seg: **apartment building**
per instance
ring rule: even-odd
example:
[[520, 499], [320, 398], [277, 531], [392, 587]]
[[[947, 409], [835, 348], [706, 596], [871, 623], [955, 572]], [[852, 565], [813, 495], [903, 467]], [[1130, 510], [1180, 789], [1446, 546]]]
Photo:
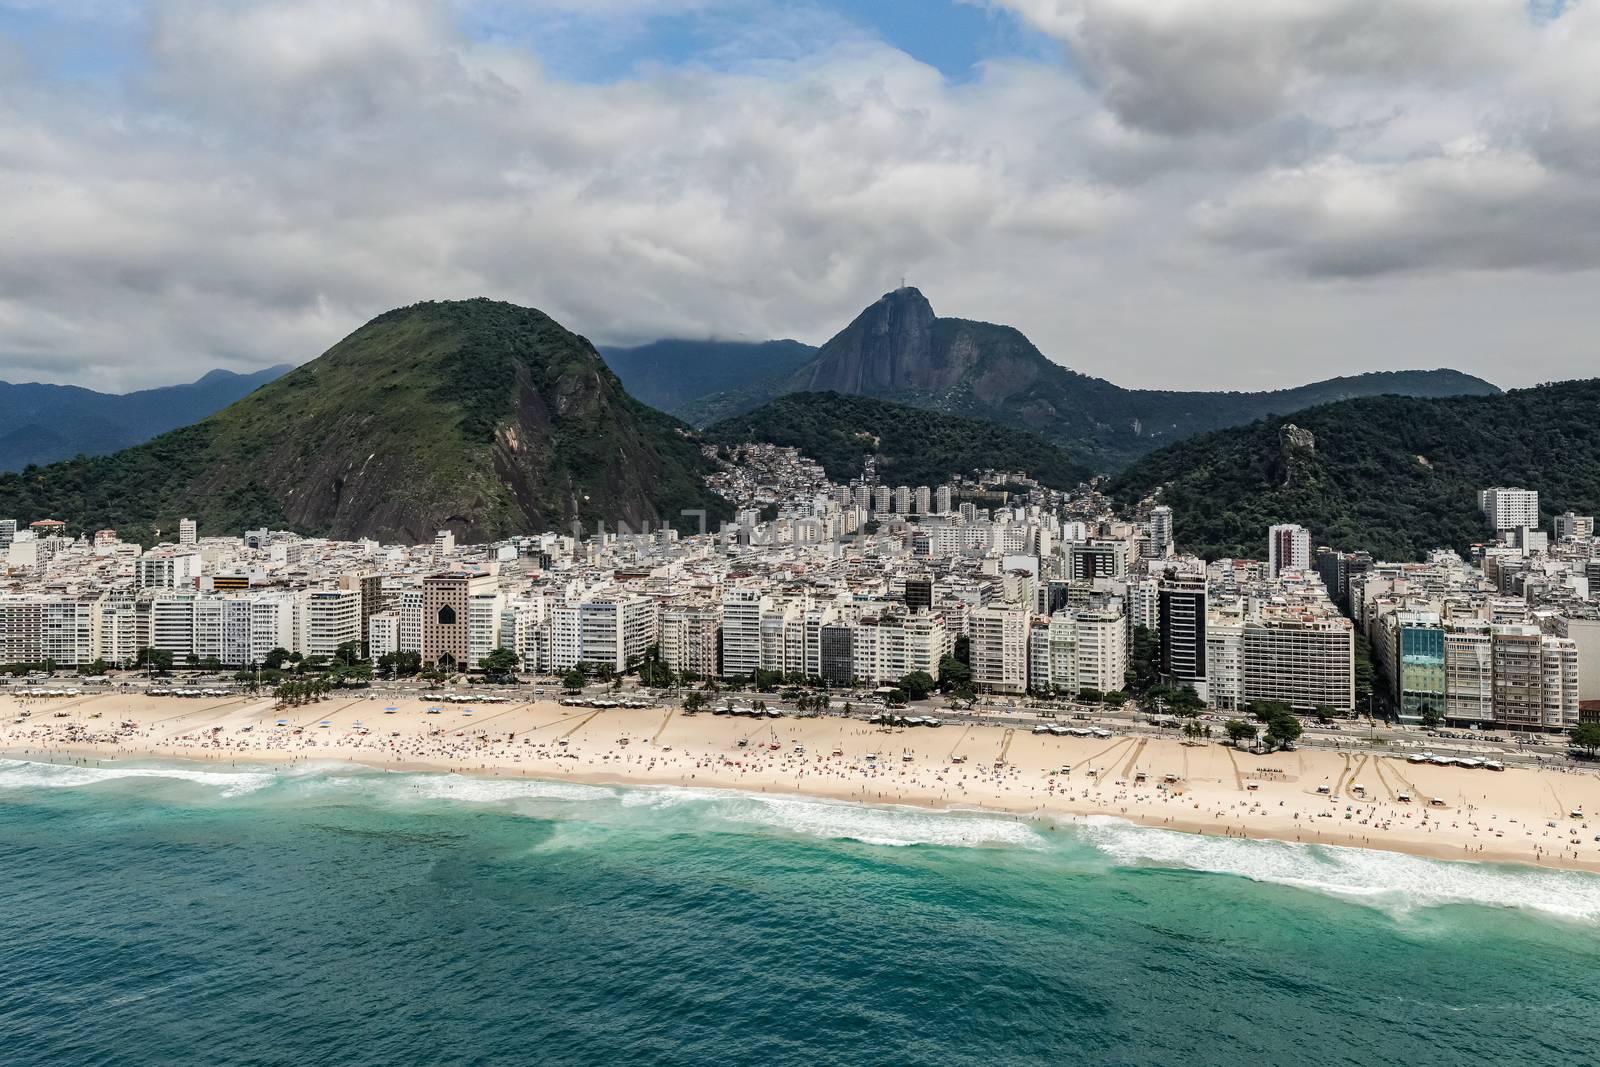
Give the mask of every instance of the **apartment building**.
[[1074, 653], [1076, 661], [1076, 683], [1079, 688], [1091, 688], [1106, 692], [1120, 691], [1124, 688], [1129, 652], [1126, 622], [1121, 612], [1107, 608], [1078, 611], [1074, 619]]
[[1019, 694], [1026, 691], [1028, 684], [1030, 611], [1020, 608], [980, 608], [969, 615], [971, 662], [974, 684], [982, 693]]
[[1201, 695], [1205, 695], [1206, 667], [1207, 585], [1205, 576], [1169, 570], [1159, 579], [1159, 633], [1162, 676], [1177, 684], [1193, 686]]
[[299, 601], [299, 650], [308, 657], [324, 656], [332, 657], [343, 644], [361, 640], [361, 599], [359, 590], [331, 588], [309, 590]]
[[1478, 494], [1478, 504], [1489, 528], [1497, 532], [1523, 528], [1541, 528], [1538, 491], [1519, 488], [1495, 487], [1481, 490]]
[[732, 587], [725, 592], [722, 599], [722, 676], [730, 678], [751, 677], [761, 665], [761, 616], [772, 608], [772, 600], [758, 589], [746, 587]]
[[675, 672], [705, 677], [715, 676], [718, 672], [718, 649], [721, 615], [717, 609], [708, 605], [678, 605], [665, 608], [661, 613], [659, 646], [662, 661]]
[[1241, 638], [1241, 697], [1245, 705], [1254, 700], [1285, 702], [1298, 710], [1309, 711], [1321, 706], [1344, 712], [1354, 710], [1354, 630], [1349, 620], [1339, 616], [1290, 612], [1277, 615], [1260, 616], [1244, 620]]
[[1451, 725], [1491, 725], [1494, 720], [1493, 658], [1491, 628], [1487, 621], [1470, 620], [1446, 624], [1444, 630], [1445, 692], [1445, 721]]

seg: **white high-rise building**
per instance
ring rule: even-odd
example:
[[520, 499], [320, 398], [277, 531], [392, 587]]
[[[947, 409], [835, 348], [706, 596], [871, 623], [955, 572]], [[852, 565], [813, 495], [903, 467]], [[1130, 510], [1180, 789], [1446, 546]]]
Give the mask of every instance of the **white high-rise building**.
[[184, 546], [191, 546], [197, 544], [197, 525], [194, 519], [188, 518], [181, 518], [179, 524], [179, 545]]
[[771, 600], [757, 589], [746, 587], [733, 587], [725, 592], [722, 602], [722, 632], [723, 638], [722, 675], [731, 678], [752, 676], [761, 664], [761, 614], [771, 608]]
[[306, 656], [333, 656], [341, 644], [361, 640], [361, 602], [359, 590], [335, 589], [316, 589], [308, 592], [300, 602], [299, 651]]
[[1493, 719], [1493, 674], [1490, 624], [1485, 619], [1446, 623], [1444, 636], [1446, 699], [1445, 719], [1451, 723], [1491, 723]]
[[582, 662], [598, 665], [608, 665], [619, 672], [642, 659], [645, 652], [657, 634], [655, 601], [640, 596], [598, 596], [579, 604], [580, 657]]
[[1268, 577], [1274, 579], [1286, 571], [1309, 569], [1311, 555], [1310, 532], [1297, 524], [1278, 524], [1269, 528], [1268, 545]]
[[940, 485], [935, 492], [935, 511], [940, 514], [950, 514], [953, 509], [953, 491], [951, 485]]
[[194, 594], [171, 594], [159, 597], [149, 603], [149, 647], [171, 653], [180, 664], [194, 652]]
[[1077, 670], [1077, 685], [1081, 688], [1091, 688], [1106, 692], [1120, 691], [1124, 687], [1128, 658], [1128, 635], [1125, 619], [1120, 612], [1108, 609], [1079, 611], [1075, 620], [1075, 650]]
[[1346, 713], [1354, 709], [1354, 630], [1349, 620], [1339, 616], [1313, 617], [1286, 613], [1282, 615], [1247, 619], [1242, 630], [1242, 698], [1245, 703], [1253, 700], [1280, 701], [1304, 711], [1323, 705]]
[[368, 652], [374, 663], [382, 656], [399, 652], [399, 615], [388, 613], [378, 613], [368, 617]]
[[413, 586], [399, 590], [398, 605], [398, 651], [415, 652], [421, 653], [422, 619], [424, 594], [420, 587]]
[[1023, 608], [983, 608], [972, 612], [969, 618], [971, 667], [974, 685], [981, 691], [997, 693], [1023, 693], [1028, 685], [1030, 611]]
[[1478, 503], [1489, 527], [1497, 532], [1522, 528], [1538, 528], [1542, 525], [1539, 518], [1539, 499], [1537, 491], [1519, 488], [1496, 487], [1480, 490], [1478, 494]]
[[486, 656], [502, 645], [499, 627], [505, 599], [497, 592], [485, 591], [472, 594], [468, 601], [468, 664], [475, 669]]
[[199, 596], [194, 603], [194, 654], [203, 661], [214, 659], [225, 666], [238, 667], [251, 663], [252, 603], [247, 597]]
[[1208, 616], [1204, 636], [1207, 702], [1213, 707], [1228, 709], [1240, 708], [1244, 702], [1244, 655], [1243, 644], [1244, 624], [1240, 604], [1223, 605]]

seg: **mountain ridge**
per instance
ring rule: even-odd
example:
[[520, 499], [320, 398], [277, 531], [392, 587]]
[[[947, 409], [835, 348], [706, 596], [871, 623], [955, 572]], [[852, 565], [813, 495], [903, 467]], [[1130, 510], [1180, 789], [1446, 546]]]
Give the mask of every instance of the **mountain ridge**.
[[782, 379], [810, 360], [818, 349], [792, 339], [752, 342], [714, 340], [664, 339], [633, 347], [608, 347], [600, 351], [604, 359], [636, 399], [674, 414], [677, 407], [705, 396], [748, 385], [753, 380]]
[[1038, 432], [1097, 469], [1114, 470], [1175, 439], [1355, 395], [1377, 395], [1390, 391], [1421, 395], [1496, 394], [1500, 389], [1485, 380], [1449, 369], [1374, 372], [1327, 379], [1302, 386], [1264, 392], [1151, 390], [1131, 389], [1072, 370], [1046, 357], [1015, 326], [936, 316], [926, 297], [916, 287], [903, 287], [882, 296], [818, 349], [813, 359], [786, 377], [759, 376], [672, 407], [675, 413], [702, 427], [753, 409], [785, 393], [830, 390], [998, 422]]
[[16, 470], [80, 455], [101, 455], [137, 444], [157, 435], [202, 419], [293, 369], [289, 363], [243, 374], [220, 368], [209, 371], [194, 381], [119, 394], [102, 393], [79, 386], [32, 382], [20, 383], [0, 382], [0, 424], [7, 428], [0, 436], [0, 471]]

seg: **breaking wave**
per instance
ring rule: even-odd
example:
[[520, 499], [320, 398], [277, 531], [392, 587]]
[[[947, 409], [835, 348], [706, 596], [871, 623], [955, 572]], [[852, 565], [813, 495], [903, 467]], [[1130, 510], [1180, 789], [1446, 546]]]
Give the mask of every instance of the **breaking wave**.
[[1223, 874], [1326, 893], [1395, 912], [1459, 904], [1528, 909], [1563, 918], [1590, 921], [1600, 920], [1600, 877], [1576, 871], [1552, 871], [1506, 865], [1429, 859], [1391, 852], [1345, 847], [1205, 836], [1139, 826], [1114, 819], [1094, 819], [1080, 829], [1081, 838], [1120, 866], [1151, 866]]

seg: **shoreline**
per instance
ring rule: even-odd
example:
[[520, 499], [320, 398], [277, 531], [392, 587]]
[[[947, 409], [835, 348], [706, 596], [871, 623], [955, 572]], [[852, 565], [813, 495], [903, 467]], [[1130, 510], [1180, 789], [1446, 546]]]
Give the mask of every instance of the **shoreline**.
[[183, 760], [271, 767], [310, 762], [346, 762], [378, 770], [630, 787], [682, 787], [1071, 822], [1107, 815], [1141, 826], [1199, 835], [1390, 851], [1431, 859], [1600, 872], [1600, 818], [1571, 818], [1575, 812], [1600, 812], [1600, 775], [1516, 767], [1503, 771], [1414, 765], [1385, 754], [1309, 749], [1258, 756], [1217, 745], [1126, 734], [1108, 739], [1055, 737], [995, 725], [889, 728], [831, 716], [761, 720], [685, 714], [676, 708], [597, 711], [542, 702], [474, 708], [371, 696], [279, 710], [269, 698], [196, 700], [116, 694], [66, 700], [0, 700], [0, 755], [29, 760]]

